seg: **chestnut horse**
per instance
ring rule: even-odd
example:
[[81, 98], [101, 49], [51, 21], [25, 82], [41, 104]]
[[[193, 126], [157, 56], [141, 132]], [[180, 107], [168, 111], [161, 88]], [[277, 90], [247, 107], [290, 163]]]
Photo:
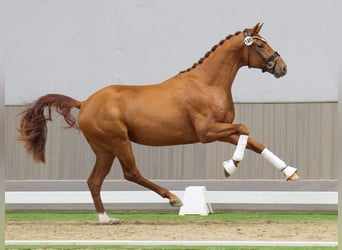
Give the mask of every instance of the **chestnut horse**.
[[[261, 69], [272, 74], [277, 78], [285, 75], [288, 67], [278, 53], [273, 50], [263, 37], [258, 34], [263, 24], [259, 23], [252, 28], [228, 36], [217, 44], [202, 58], [190, 68], [159, 84], [139, 86], [131, 86], [113, 85], [105, 87], [92, 95], [84, 101], [79, 101], [63, 95], [51, 94], [41, 97], [30, 107], [22, 113], [18, 139], [24, 142], [26, 150], [33, 155], [33, 159], [38, 162], [45, 162], [45, 147], [47, 132], [46, 122], [51, 119], [51, 107], [55, 107], [56, 111], [62, 115], [69, 126], [80, 129], [86, 138], [96, 156], [96, 162], [87, 182], [101, 223], [117, 223], [118, 221], [107, 216], [100, 195], [101, 187], [106, 176], [110, 171], [113, 161], [117, 157], [121, 165], [125, 179], [139, 184], [157, 193], [162, 197], [169, 199], [170, 205], [178, 207], [182, 205], [182, 201], [168, 190], [143, 177], [137, 168], [132, 149], [131, 142], [153, 146], [188, 144], [199, 142], [205, 143], [220, 141], [231, 143], [239, 146], [240, 135], [249, 135], [249, 130], [242, 124], [233, 124], [235, 113], [231, 90], [233, 81], [239, 69], [243, 66]], [[261, 154], [266, 151], [266, 147], [249, 137], [244, 146], [257, 153]], [[283, 170], [287, 166], [281, 167], [284, 163], [269, 151], [263, 156], [277, 167], [277, 163], [281, 163], [279, 169]], [[79, 108], [78, 121], [70, 114], [71, 108]], [[295, 168], [290, 174], [286, 173], [287, 179], [298, 179]], [[233, 168], [237, 167], [240, 160], [232, 159]], [[229, 167], [224, 169], [228, 176], [232, 172]]]

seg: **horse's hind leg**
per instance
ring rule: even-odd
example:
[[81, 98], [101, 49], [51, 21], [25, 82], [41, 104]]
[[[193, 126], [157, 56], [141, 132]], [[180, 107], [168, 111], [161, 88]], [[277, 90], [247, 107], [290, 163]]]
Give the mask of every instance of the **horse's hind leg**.
[[[282, 172], [283, 172], [286, 177], [287, 180], [298, 180], [299, 178], [298, 174], [296, 173], [297, 169], [294, 168], [285, 164], [285, 162], [275, 155], [263, 145], [260, 143], [249, 137], [246, 146], [246, 148], [260, 154], [269, 162], [276, 168]], [[238, 164], [242, 159], [242, 158], [235, 160], [233, 155], [233, 159], [224, 162], [224, 166], [226, 175], [228, 176], [234, 171]], [[238, 135], [233, 135], [223, 140], [225, 141], [236, 145], [240, 143], [241, 140]], [[236, 151], [238, 151], [239, 150], [237, 147]], [[236, 152], [233, 154], [235, 155]], [[243, 156], [243, 151], [242, 154]]]
[[183, 205], [181, 200], [177, 196], [173, 194], [168, 190], [150, 181], [142, 176], [136, 165], [134, 157], [131, 146], [131, 142], [127, 139], [128, 140], [120, 140], [120, 143], [117, 143], [117, 148], [115, 151], [118, 158], [122, 167], [123, 172], [125, 179], [134, 182], [143, 186], [159, 194], [161, 197], [169, 199], [169, 204], [175, 207], [179, 207]]
[[103, 182], [110, 170], [115, 156], [112, 154], [94, 150], [96, 157], [96, 162], [87, 182], [93, 199], [100, 223], [117, 224], [120, 222], [119, 220], [110, 218], [107, 215], [104, 208], [100, 193]]

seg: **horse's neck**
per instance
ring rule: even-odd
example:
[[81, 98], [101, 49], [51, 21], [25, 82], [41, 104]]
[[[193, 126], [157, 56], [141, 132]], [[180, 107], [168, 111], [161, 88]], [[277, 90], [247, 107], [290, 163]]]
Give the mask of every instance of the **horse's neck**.
[[202, 82], [208, 85], [220, 87], [230, 91], [233, 81], [239, 69], [242, 65], [241, 61], [241, 57], [242, 49], [234, 45], [239, 41], [234, 41], [237, 39], [232, 39], [227, 41], [221, 46], [216, 49], [205, 61], [196, 68], [195, 68], [193, 73], [197, 74], [201, 79]]

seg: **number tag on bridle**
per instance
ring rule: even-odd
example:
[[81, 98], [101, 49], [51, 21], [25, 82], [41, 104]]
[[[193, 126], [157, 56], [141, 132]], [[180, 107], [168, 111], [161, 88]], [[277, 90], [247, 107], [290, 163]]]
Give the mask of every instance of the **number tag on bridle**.
[[244, 39], [244, 41], [245, 45], [250, 46], [253, 44], [253, 38], [250, 36], [246, 36]]

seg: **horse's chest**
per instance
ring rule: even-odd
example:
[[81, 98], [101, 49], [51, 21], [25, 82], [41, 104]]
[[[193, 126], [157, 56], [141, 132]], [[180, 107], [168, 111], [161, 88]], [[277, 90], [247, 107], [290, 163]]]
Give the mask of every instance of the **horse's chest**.
[[230, 105], [229, 103], [225, 102], [221, 102], [215, 103], [212, 108], [213, 113], [216, 120], [217, 121], [221, 122], [232, 123], [234, 119], [235, 113], [233, 104]]

